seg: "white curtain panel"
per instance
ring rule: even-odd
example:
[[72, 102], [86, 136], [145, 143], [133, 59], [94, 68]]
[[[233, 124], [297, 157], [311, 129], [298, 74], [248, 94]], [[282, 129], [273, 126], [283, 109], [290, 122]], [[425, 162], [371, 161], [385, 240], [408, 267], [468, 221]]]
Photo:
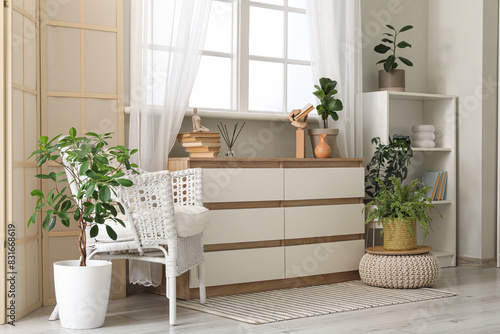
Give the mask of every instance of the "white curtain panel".
[[[210, 14], [211, 0], [131, 0], [131, 81], [129, 147], [139, 149], [135, 162], [144, 170], [155, 171], [167, 169], [168, 155], [174, 144], [186, 111], [201, 57]], [[161, 265], [131, 261], [129, 279], [131, 283], [149, 286], [158, 286], [162, 280]]]
[[340, 132], [337, 141], [338, 154], [344, 158], [362, 157], [362, 72], [362, 42], [361, 11], [360, 0], [307, 0], [306, 14], [309, 27], [312, 68], [314, 81], [318, 84], [321, 77], [328, 77], [338, 82], [337, 89], [339, 93], [335, 96], [342, 100], [344, 108], [339, 112], [339, 121], [335, 122], [330, 118], [328, 127], [339, 128]]
[[148, 171], [163, 170], [167, 168], [168, 155], [174, 144], [187, 108], [200, 61], [209, 19], [211, 0], [131, 0], [131, 98], [129, 143], [130, 147], [139, 149], [137, 159], [140, 167]]

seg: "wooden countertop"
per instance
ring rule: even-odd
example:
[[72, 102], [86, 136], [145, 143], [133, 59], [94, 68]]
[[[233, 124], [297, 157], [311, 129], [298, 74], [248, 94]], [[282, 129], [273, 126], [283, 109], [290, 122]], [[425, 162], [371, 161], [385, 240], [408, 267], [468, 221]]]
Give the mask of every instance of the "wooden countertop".
[[346, 159], [340, 158], [329, 158], [325, 159], [309, 158], [228, 158], [201, 158], [179, 157], [171, 157], [169, 160], [169, 170], [177, 170], [189, 168], [276, 168], [315, 168], [338, 167], [361, 167], [364, 159], [360, 158], [350, 158]]

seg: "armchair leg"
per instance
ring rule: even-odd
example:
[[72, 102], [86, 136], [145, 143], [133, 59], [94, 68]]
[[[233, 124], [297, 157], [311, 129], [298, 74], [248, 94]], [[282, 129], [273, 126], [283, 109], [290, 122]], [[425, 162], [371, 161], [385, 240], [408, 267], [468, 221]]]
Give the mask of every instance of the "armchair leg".
[[205, 304], [206, 302], [206, 295], [205, 276], [204, 264], [203, 262], [199, 264], [197, 269], [199, 284], [200, 302], [201, 304]]
[[168, 287], [169, 309], [169, 321], [171, 326], [175, 325], [176, 323], [176, 277], [168, 277], [167, 280]]

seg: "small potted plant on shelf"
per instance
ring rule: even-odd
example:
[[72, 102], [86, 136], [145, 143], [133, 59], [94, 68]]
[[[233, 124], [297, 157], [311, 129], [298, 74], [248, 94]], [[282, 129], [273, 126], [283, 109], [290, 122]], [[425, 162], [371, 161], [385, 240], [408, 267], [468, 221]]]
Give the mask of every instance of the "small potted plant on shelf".
[[337, 111], [343, 110], [343, 105], [340, 99], [337, 99], [333, 96], [339, 92], [336, 89], [337, 82], [324, 77], [319, 80], [321, 85], [315, 85], [316, 91], [312, 93], [320, 100], [320, 104], [315, 107], [323, 122], [323, 128], [317, 129], [308, 129], [309, 137], [310, 135], [313, 152], [320, 142], [320, 135], [325, 135], [327, 144], [328, 144], [333, 152], [336, 142], [336, 137], [339, 133], [339, 129], [328, 128], [328, 120], [329, 116], [336, 122], [339, 118]]
[[78, 137], [75, 128], [70, 128], [68, 136], [57, 136], [51, 140], [46, 136], [42, 136], [38, 142], [38, 149], [33, 152], [30, 157], [35, 156], [39, 168], [50, 162], [53, 167], [62, 167], [64, 171], [36, 174], [37, 178], [50, 182], [54, 185], [48, 192], [37, 188], [30, 193], [37, 198], [34, 212], [27, 222], [28, 226], [36, 223], [39, 212], [44, 217], [41, 221], [43, 229], [50, 231], [55, 227], [57, 222], [69, 228], [71, 219], [75, 220], [79, 232], [78, 241], [80, 260], [61, 261], [54, 263], [54, 278], [57, 304], [62, 327], [74, 329], [82, 329], [100, 327], [104, 322], [108, 301], [111, 279], [111, 262], [94, 260], [87, 261], [86, 245], [87, 229], [90, 229], [89, 237], [96, 237], [100, 228], [104, 228], [111, 239], [116, 240], [117, 236], [111, 224], [118, 224], [125, 226], [123, 221], [118, 217], [118, 209], [124, 214], [124, 207], [116, 200], [115, 188], [121, 185], [127, 187], [131, 186], [132, 182], [124, 177], [123, 169], [132, 169], [137, 167], [128, 160], [138, 150], [130, 150], [120, 145], [108, 147], [107, 140], [111, 138], [109, 133], [102, 135], [90, 132], [83, 137]]
[[375, 220], [382, 222], [382, 230], [384, 241], [384, 249], [389, 250], [412, 250], [417, 248], [417, 230], [416, 228], [417, 220], [426, 237], [428, 235], [432, 220], [428, 211], [435, 208], [430, 199], [426, 194], [430, 187], [424, 187], [422, 180], [416, 179], [406, 185], [402, 185], [400, 178], [392, 176], [388, 179], [391, 185], [390, 189], [385, 182], [378, 180], [379, 186], [379, 191], [372, 201], [365, 205], [364, 210], [373, 205], [376, 206], [368, 212], [365, 224]]
[[[379, 90], [400, 91], [405, 91], [405, 70], [397, 69], [399, 60], [406, 65], [412, 67], [413, 63], [405, 57], [397, 56], [396, 54], [397, 48], [403, 49], [404, 48], [411, 47], [411, 45], [405, 41], [398, 41], [399, 34], [413, 28], [413, 25], [407, 25], [398, 30], [391, 25], [386, 25], [393, 32], [382, 34], [388, 36], [382, 39], [382, 43], [377, 45], [374, 49], [377, 53], [384, 54], [391, 50], [391, 53], [388, 57], [377, 62], [377, 64], [383, 63], [384, 69], [379, 71]], [[387, 43], [388, 45], [382, 44]]]

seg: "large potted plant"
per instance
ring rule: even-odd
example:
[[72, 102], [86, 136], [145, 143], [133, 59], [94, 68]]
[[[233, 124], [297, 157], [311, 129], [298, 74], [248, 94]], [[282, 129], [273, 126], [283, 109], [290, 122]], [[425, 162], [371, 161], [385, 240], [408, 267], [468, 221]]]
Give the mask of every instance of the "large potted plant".
[[115, 200], [115, 186], [131, 186], [132, 182], [124, 177], [123, 169], [132, 169], [136, 166], [129, 162], [130, 156], [137, 151], [128, 149], [120, 145], [112, 147], [107, 146], [107, 140], [111, 138], [109, 133], [102, 135], [89, 132], [83, 137], [78, 137], [75, 129], [71, 128], [68, 136], [57, 136], [50, 140], [43, 135], [38, 142], [38, 148], [30, 157], [36, 156], [38, 168], [49, 162], [62, 167], [65, 171], [36, 174], [36, 177], [52, 183], [53, 187], [45, 192], [40, 189], [32, 190], [31, 195], [37, 198], [34, 212], [27, 222], [28, 226], [35, 223], [40, 212], [43, 216], [42, 227], [49, 232], [59, 222], [68, 228], [73, 217], [79, 230], [78, 245], [80, 260], [61, 261], [54, 263], [54, 279], [57, 304], [62, 327], [74, 329], [85, 329], [103, 326], [107, 308], [111, 279], [111, 262], [94, 260], [87, 261], [87, 228], [91, 237], [95, 237], [101, 228], [105, 229], [110, 239], [117, 240], [117, 235], [112, 226], [118, 224], [125, 226], [123, 221], [118, 216], [118, 209], [124, 214], [124, 209], [120, 203]]
[[425, 236], [427, 236], [431, 227], [432, 219], [429, 214], [429, 210], [434, 208], [430, 198], [425, 195], [431, 187], [425, 187], [420, 179], [416, 179], [403, 186], [399, 178], [393, 176], [389, 178], [391, 186], [390, 189], [385, 182], [378, 180], [380, 187], [378, 192], [372, 202], [366, 204], [365, 211], [369, 206], [376, 205], [368, 213], [365, 224], [375, 220], [382, 222], [382, 231], [384, 239], [384, 249], [397, 251], [400, 250], [412, 250], [417, 248], [417, 221], [423, 231]]
[[366, 165], [365, 186], [365, 192], [368, 197], [372, 198], [376, 197], [380, 189], [380, 186], [377, 180], [381, 180], [390, 189], [392, 189], [392, 184], [388, 181], [392, 177], [398, 177], [402, 182], [408, 177], [408, 168], [411, 163], [413, 152], [409, 142], [401, 139], [395, 139], [388, 144], [382, 143], [379, 137], [371, 138], [371, 143], [375, 145], [375, 149], [372, 158]]
[[339, 129], [333, 129], [328, 127], [328, 118], [330, 117], [336, 122], [339, 118], [337, 111], [343, 110], [343, 105], [340, 99], [336, 99], [334, 96], [338, 92], [336, 89], [337, 82], [324, 77], [319, 80], [321, 85], [315, 85], [316, 91], [312, 93], [320, 100], [320, 104], [315, 107], [323, 122], [323, 128], [317, 129], [309, 129], [308, 133], [310, 137], [313, 151], [320, 142], [320, 134], [325, 134], [327, 142], [333, 153], [336, 142], [336, 137], [339, 133]]
[[[397, 48], [403, 49], [404, 48], [411, 47], [411, 45], [405, 41], [398, 41], [399, 34], [413, 28], [413, 25], [407, 25], [398, 30], [391, 25], [386, 25], [392, 32], [382, 34], [387, 36], [382, 39], [382, 43], [377, 45], [374, 49], [377, 53], [384, 54], [391, 50], [391, 53], [388, 57], [377, 62], [377, 64], [383, 63], [384, 69], [379, 71], [379, 90], [398, 91], [405, 91], [405, 70], [397, 69], [399, 60], [404, 64], [411, 67], [413, 63], [405, 57], [397, 56], [396, 54]], [[388, 45], [382, 44], [387, 43]]]

